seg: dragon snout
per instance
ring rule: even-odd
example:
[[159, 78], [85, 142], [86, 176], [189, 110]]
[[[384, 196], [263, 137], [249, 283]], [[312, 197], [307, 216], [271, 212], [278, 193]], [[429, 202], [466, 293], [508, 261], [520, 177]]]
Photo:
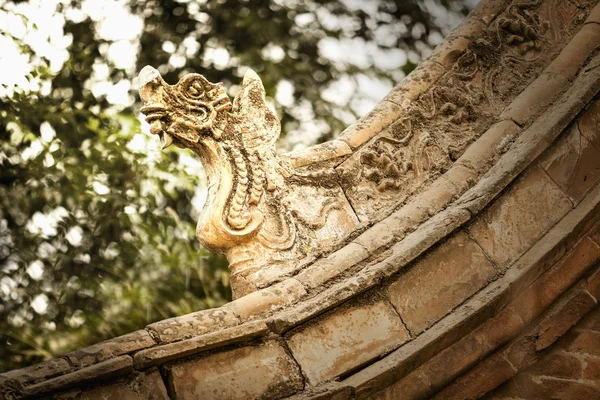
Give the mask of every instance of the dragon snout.
[[162, 78], [158, 70], [150, 66], [145, 66], [139, 74], [140, 90], [140, 96], [144, 103], [140, 110], [146, 116], [146, 120], [150, 125], [150, 132], [160, 136], [163, 149], [169, 146], [173, 143], [173, 139], [172, 135], [166, 132], [166, 128], [164, 118], [167, 112], [165, 88], [166, 84]]

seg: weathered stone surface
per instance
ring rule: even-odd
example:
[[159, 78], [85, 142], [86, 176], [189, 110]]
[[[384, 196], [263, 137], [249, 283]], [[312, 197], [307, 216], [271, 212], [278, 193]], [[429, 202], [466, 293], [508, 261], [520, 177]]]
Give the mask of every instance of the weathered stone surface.
[[600, 382], [600, 358], [596, 357], [584, 357], [583, 359], [584, 365], [585, 363], [582, 373], [582, 379]]
[[388, 277], [395, 274], [410, 262], [415, 259], [440, 240], [452, 232], [467, 221], [470, 217], [469, 211], [453, 208], [437, 214], [424, 223], [416, 230], [405, 237], [398, 243], [393, 246], [387, 251], [391, 254], [383, 262], [366, 268], [367, 271], [376, 268], [385, 276]]
[[568, 87], [569, 82], [565, 77], [548, 73], [543, 73], [514, 100], [500, 116], [503, 119], [510, 119], [521, 125], [524, 124], [535, 116], [544, 111], [547, 106]]
[[436, 47], [428, 59], [428, 61], [435, 61], [449, 70], [464, 53], [472, 39], [477, 37], [487, 28], [483, 21], [477, 19], [472, 13], [456, 28], [450, 33], [440, 45]]
[[600, 301], [600, 266], [599, 266], [594, 273], [593, 273], [587, 278], [587, 282], [586, 289], [596, 300], [596, 301]]
[[488, 25], [508, 6], [506, 0], [489, 0], [487, 1], [482, 1], [478, 3], [471, 13], [470, 17], [479, 19]]
[[332, 382], [313, 388], [309, 388], [298, 394], [285, 399], [287, 400], [349, 400], [354, 399], [351, 387], [340, 384], [336, 382]]
[[294, 303], [307, 293], [304, 287], [297, 279], [289, 278], [281, 282], [238, 299], [229, 304], [235, 309], [243, 321], [262, 316], [278, 309], [288, 304]]
[[600, 308], [598, 308], [588, 314], [581, 322], [578, 326], [579, 328], [584, 329], [600, 332]]
[[586, 24], [600, 24], [600, 7], [598, 6], [597, 6], [593, 8], [586, 21]]
[[414, 334], [418, 334], [429, 327], [482, 287], [494, 276], [496, 272], [493, 266], [486, 258], [482, 251], [464, 232], [459, 232], [423, 259], [414, 265], [391, 284], [388, 289], [387, 294], [410, 331]]
[[524, 321], [530, 322], [535, 318], [544, 310], [562, 293], [581, 278], [586, 271], [598, 260], [600, 260], [600, 248], [590, 240], [586, 238], [541, 277], [536, 281], [519, 296], [520, 301], [514, 301], [508, 307], [514, 309]]
[[557, 141], [542, 157], [539, 164], [545, 169], [548, 174], [574, 202], [578, 202], [600, 179], [600, 151], [593, 146], [594, 145], [581, 134], [576, 123], [564, 134]]
[[131, 381], [121, 382], [107, 385], [105, 384], [78, 394], [77, 400], [170, 400], [159, 371], [155, 371], [148, 374], [140, 374]]
[[500, 154], [507, 150], [508, 146], [521, 130], [512, 120], [503, 120], [490, 127], [481, 137], [468, 147], [457, 161], [456, 165], [451, 168], [445, 175], [447, 174], [458, 165], [463, 165], [472, 171], [479, 172], [486, 172], [497, 157]]
[[[401, 377], [413, 370], [415, 366], [423, 363], [439, 352], [455, 343], [496, 313], [506, 303], [509, 292], [507, 283], [500, 280], [488, 286], [430, 328], [411, 341], [403, 345], [380, 361], [374, 363], [351, 376], [343, 382], [354, 387], [359, 399], [380, 391], [384, 387], [391, 385]], [[482, 335], [477, 339], [482, 343], [486, 343], [490, 341]], [[509, 322], [501, 319], [495, 326]], [[403, 387], [411, 385], [399, 384]]]
[[439, 400], [443, 399], [447, 400], [456, 399], [479, 399], [488, 392], [513, 376], [515, 372], [510, 363], [505, 359], [501, 353], [497, 353], [483, 361], [462, 377], [439, 393], [433, 398]]
[[360, 366], [369, 361], [396, 348], [409, 339], [409, 335], [393, 308], [386, 302], [382, 300], [374, 300], [366, 304], [354, 302], [303, 326], [297, 328], [286, 335], [286, 341], [295, 358], [298, 362], [309, 382], [313, 385], [329, 380]]
[[[468, 369], [472, 363], [493, 349], [502, 346], [511, 340], [550, 303], [527, 300], [528, 294], [524, 293], [501, 311], [509, 299], [531, 285], [541, 273], [565, 254], [564, 246], [570, 248], [592, 228], [600, 197], [589, 196], [556, 225], [501, 278], [478, 293], [419, 336], [384, 358], [348, 378], [343, 382], [355, 387], [359, 399], [379, 391], [384, 387], [391, 385], [385, 392], [389, 398], [395, 398], [393, 393], [412, 393], [417, 390], [420, 397], [431, 397], [430, 376], [438, 376], [450, 379], [456, 375], [456, 371], [445, 375], [437, 371], [419, 374], [429, 377], [425, 385], [415, 387], [412, 383], [415, 373], [397, 382], [407, 372], [459, 340], [463, 340], [462, 351], [452, 352], [457, 359], [443, 359], [436, 364], [447, 369], [452, 366], [462, 370]], [[544, 295], [550, 302], [575, 282], [589, 266], [588, 262], [576, 263], [576, 268], [553, 268], [542, 282], [541, 287], [532, 288], [531, 292]], [[577, 254], [589, 253], [588, 243]], [[535, 344], [530, 339], [528, 347], [534, 351]], [[534, 312], [518, 312], [520, 308]], [[444, 378], [436, 384], [443, 386]], [[529, 319], [522, 321], [520, 314]]]
[[559, 300], [559, 303], [554, 305], [550, 314], [545, 316], [543, 320], [539, 322], [536, 331], [537, 339], [535, 345], [536, 351], [541, 351], [551, 346], [591, 310], [595, 307], [596, 301], [590, 294], [583, 290], [572, 290], [563, 298]]
[[518, 399], [563, 399], [568, 400], [575, 399], [595, 399], [600, 397], [600, 391], [594, 387], [582, 382], [575, 380], [565, 380], [560, 378], [546, 377], [539, 377], [528, 374], [520, 374], [506, 385], [495, 391], [488, 396], [485, 400], [501, 400], [517, 398]]
[[575, 338], [567, 342], [564, 346], [564, 350], [573, 353], [589, 355], [593, 356], [600, 357], [600, 346], [597, 344], [600, 343], [600, 332], [593, 331], [589, 330], [578, 332]]
[[365, 259], [369, 254], [367, 249], [357, 243], [351, 243], [327, 257], [318, 261], [294, 277], [308, 288], [314, 288], [321, 285], [341, 273]]
[[579, 358], [567, 352], [559, 351], [561, 352], [552, 352], [540, 359], [541, 360], [527, 370], [530, 374], [537, 375], [550, 376], [567, 379], [579, 379], [582, 375], [582, 364]]
[[21, 383], [26, 384], [38, 383], [42, 381], [67, 372], [73, 368], [69, 364], [66, 359], [62, 358], [55, 359], [43, 362], [24, 368], [10, 371], [0, 374], [0, 381], [3, 378], [19, 380]]
[[199, 335], [219, 329], [236, 325], [241, 322], [234, 308], [230, 305], [217, 308], [199, 311], [181, 316], [163, 320], [154, 323], [147, 326], [147, 329], [155, 333], [157, 338], [160, 343], [167, 343], [188, 338]]
[[[518, 293], [524, 292], [536, 279], [565, 256], [569, 251], [575, 249], [576, 245], [581, 244], [588, 246], [593, 243], [588, 240], [582, 242], [583, 237], [593, 231], [600, 218], [600, 187], [597, 187], [578, 204], [576, 208], [565, 216], [553, 227], [549, 230], [545, 236], [512, 265], [505, 275], [511, 283], [511, 291]], [[557, 282], [564, 281], [572, 283], [581, 273], [581, 267], [585, 269], [588, 265], [576, 264], [572, 271], [575, 277], [569, 275], [561, 276]], [[595, 253], [594, 248], [590, 247], [592, 254]], [[532, 263], [536, 268], [528, 268]]]
[[391, 221], [387, 218], [372, 226], [354, 240], [352, 241], [354, 242], [371, 252], [373, 252], [380, 248], [388, 245], [394, 241], [401, 234], [398, 226], [391, 223]]
[[600, 101], [594, 101], [578, 120], [577, 123], [578, 126], [582, 135], [589, 140], [596, 149], [600, 150]]
[[303, 388], [303, 380], [297, 365], [287, 354], [279, 342], [275, 341], [268, 341], [258, 346], [248, 346], [223, 352], [177, 364], [168, 369], [169, 380], [176, 400], [194, 400], [199, 399], [208, 400], [241, 399], [276, 399], [291, 395]]
[[218, 347], [262, 336], [268, 331], [266, 324], [260, 321], [246, 323], [242, 325], [203, 335], [189, 339], [152, 348], [140, 351], [134, 355], [134, 364], [137, 369], [144, 369], [154, 365], [161, 364], [174, 359], [180, 358]]
[[292, 166], [296, 168], [318, 163], [351, 154], [352, 150], [346, 142], [339, 140], [332, 140], [327, 142], [315, 145], [296, 152], [283, 154], [283, 157], [289, 161]]
[[392, 123], [401, 114], [402, 110], [401, 106], [391, 101], [386, 101], [385, 98], [383, 102], [378, 103], [376, 107], [356, 122], [348, 127], [340, 134], [338, 138], [350, 145], [353, 149], [358, 147], [380, 132]]
[[268, 320], [268, 324], [274, 332], [283, 333], [295, 326], [316, 316], [380, 283], [381, 275], [378, 270], [375, 268], [369, 271], [361, 271], [337, 284], [321, 292], [317, 295], [309, 299], [303, 301], [297, 305], [286, 310], [278, 313]]
[[124, 355], [119, 357], [113, 358], [76, 371], [72, 372], [26, 387], [26, 394], [33, 397], [40, 397], [45, 394], [50, 393], [79, 385], [89, 384], [101, 379], [106, 379], [126, 375], [133, 372], [133, 360], [129, 355]]
[[366, 398], [370, 400], [396, 400], [400, 398], [413, 399], [430, 398], [434, 393], [429, 382], [429, 377], [417, 370], [407, 376], [403, 379], [387, 387], [381, 391]]
[[156, 344], [147, 331], [143, 330], [139, 330], [131, 333], [98, 343], [94, 345], [85, 348], [79, 349], [66, 355], [65, 356], [73, 366], [80, 367], [91, 365], [111, 358], [125, 354], [132, 353], [139, 350], [150, 347]]
[[[586, 103], [594, 97], [600, 89], [600, 68], [591, 68], [586, 73], [578, 77], [564, 95], [550, 108], [516, 139], [508, 153], [501, 157], [494, 167], [473, 187], [459, 199], [458, 204], [468, 208], [473, 214], [477, 214], [489, 203], [489, 198], [495, 196], [511, 181], [520, 173], [554, 141], [557, 136], [570, 124]], [[596, 56], [590, 63], [595, 65], [600, 62], [600, 57]]]
[[[422, 94], [445, 73], [445, 68], [440, 64], [432, 60], [427, 59], [420, 64], [385, 97], [386, 100], [402, 106], [404, 109], [407, 104], [416, 99]], [[400, 113], [395, 115], [395, 120], [401, 117]]]
[[537, 167], [533, 167], [503, 196], [487, 209], [469, 229], [472, 236], [479, 244], [490, 258], [500, 266], [506, 267], [532, 245], [553, 225], [572, 208], [572, 204], [555, 184]]
[[596, 24], [585, 24], [561, 52], [555, 60], [547, 67], [547, 72], [560, 75], [568, 79], [574, 78], [578, 71], [584, 64], [586, 60], [590, 55], [600, 44], [600, 25]]
[[[460, 162], [456, 162], [445, 174], [441, 176], [455, 185], [457, 189], [457, 193], [463, 194], [468, 188], [474, 185], [479, 174], [478, 171], [464, 165]], [[466, 159], [462, 159], [465, 163], [466, 163]], [[473, 145], [477, 145], [477, 142], [473, 144]]]

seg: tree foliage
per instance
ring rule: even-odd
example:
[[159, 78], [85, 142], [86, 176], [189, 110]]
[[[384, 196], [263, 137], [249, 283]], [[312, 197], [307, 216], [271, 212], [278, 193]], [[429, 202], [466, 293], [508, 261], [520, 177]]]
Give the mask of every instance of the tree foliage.
[[[0, 1], [0, 44], [11, 44], [29, 67], [16, 84], [0, 80], [0, 371], [34, 363], [98, 341], [144, 327], [149, 322], [223, 304], [229, 300], [227, 261], [202, 249], [195, 238], [194, 228], [204, 190], [204, 175], [195, 157], [179, 149], [159, 153], [157, 141], [142, 134], [136, 96], [137, 73], [146, 63], [158, 67], [167, 82], [174, 83], [186, 72], [200, 72], [213, 82], [222, 81], [233, 96], [247, 67], [251, 67], [261, 75], [271, 102], [281, 118], [287, 149], [332, 138], [413, 68], [469, 9], [459, 0], [350, 1], [330, 0], [300, 2], [284, 0], [128, 1]], [[34, 11], [44, 18], [59, 18], [62, 38], [49, 37], [48, 42], [64, 40], [62, 61], [43, 52], [33, 39], [45, 32], [35, 24]], [[110, 22], [110, 12], [97, 7], [98, 3], [127, 9], [130, 21], [138, 20], [140, 29], [129, 37], [118, 37], [126, 27]], [[110, 98], [120, 90], [120, 99]]]

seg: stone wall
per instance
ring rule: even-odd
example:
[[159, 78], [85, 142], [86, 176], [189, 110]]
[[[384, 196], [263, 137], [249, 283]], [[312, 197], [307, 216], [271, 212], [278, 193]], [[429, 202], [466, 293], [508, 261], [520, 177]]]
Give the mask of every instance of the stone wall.
[[594, 0], [532, 1], [484, 0], [444, 43], [372, 111], [335, 140], [283, 157], [295, 168], [335, 170], [340, 187], [360, 222], [340, 240], [299, 263], [298, 267], [274, 274], [274, 281], [218, 309], [205, 310], [150, 324], [145, 329], [86, 348], [47, 362], [0, 375], [3, 398], [106, 399], [364, 399], [491, 398], [595, 398], [600, 396], [597, 360], [600, 347], [597, 303], [600, 298], [600, 158], [600, 6]]

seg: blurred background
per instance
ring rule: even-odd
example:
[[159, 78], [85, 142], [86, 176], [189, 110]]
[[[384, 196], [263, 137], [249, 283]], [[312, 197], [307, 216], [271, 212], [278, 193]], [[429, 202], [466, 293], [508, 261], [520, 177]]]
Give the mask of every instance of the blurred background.
[[159, 1], [155, 0], [50, 0], [0, 1], [0, 372], [58, 356], [80, 347], [142, 328], [150, 322], [220, 305], [230, 300], [227, 261], [202, 249], [195, 236], [195, 223], [205, 198], [205, 176], [199, 161], [191, 152], [173, 148], [161, 153], [158, 137], [151, 137], [139, 111], [136, 74], [146, 63], [157, 68], [171, 85], [187, 72], [200, 72], [213, 82], [223, 82], [231, 97], [236, 94], [246, 68], [257, 70], [265, 85], [269, 102], [282, 121], [281, 151], [289, 151], [328, 140], [369, 110], [441, 42], [478, 0], [250, 0]]

